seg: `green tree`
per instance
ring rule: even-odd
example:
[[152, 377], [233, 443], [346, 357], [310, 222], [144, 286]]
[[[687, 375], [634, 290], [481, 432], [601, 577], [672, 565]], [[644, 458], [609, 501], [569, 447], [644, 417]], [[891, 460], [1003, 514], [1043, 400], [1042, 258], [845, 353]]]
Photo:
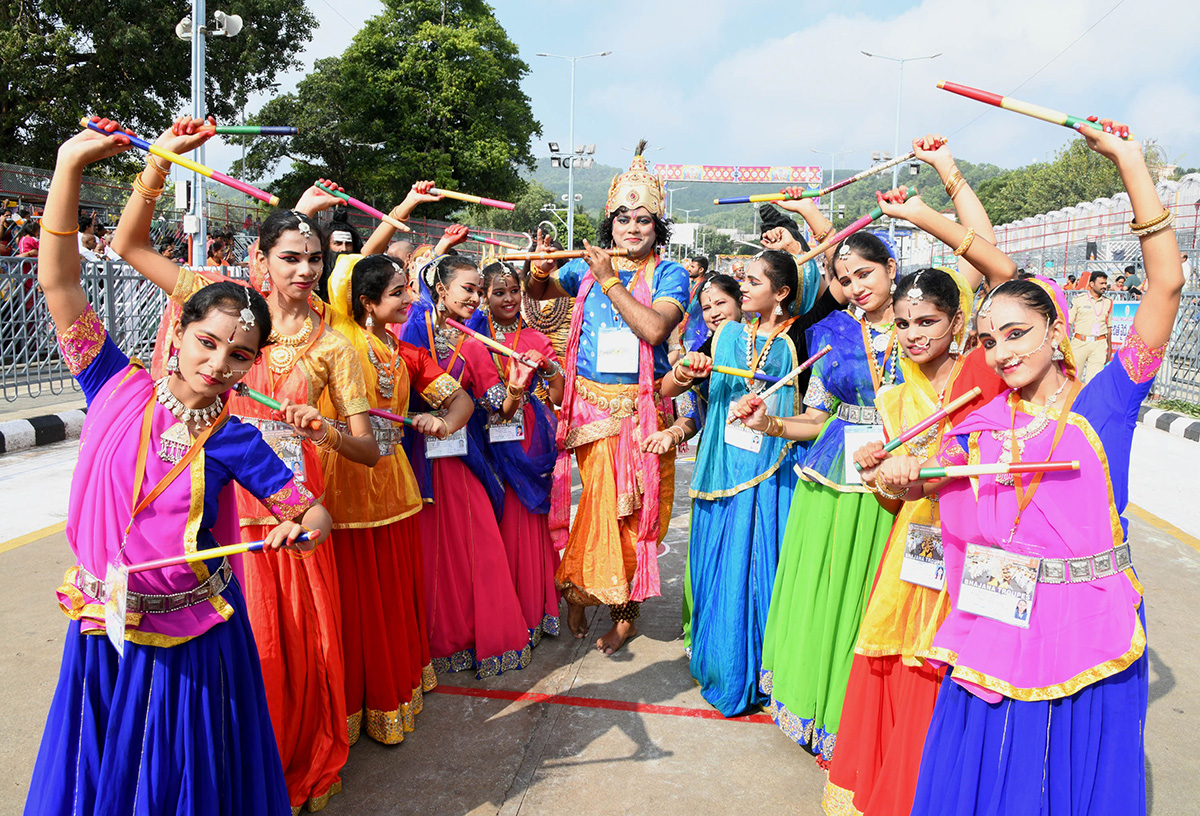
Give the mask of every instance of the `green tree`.
[[697, 232], [697, 244], [704, 247], [704, 251], [710, 261], [714, 261], [717, 255], [727, 255], [736, 253], [736, 245], [731, 237], [708, 227], [701, 227]]
[[[128, 0], [0, 0], [0, 70], [5, 84], [0, 89], [0, 144], [4, 144], [5, 160], [40, 167], [52, 167], [58, 144], [78, 130], [80, 117], [88, 113], [111, 117], [152, 141], [190, 97], [190, 44], [177, 38], [173, 27], [191, 8], [182, 0], [153, 4]], [[288, 0], [239, 0], [235, 9], [246, 25], [237, 37], [210, 39], [206, 54], [206, 98], [208, 113], [232, 121], [249, 93], [267, 91], [278, 74], [300, 66], [299, 47], [310, 39], [317, 20], [305, 6]]]
[[[521, 167], [532, 168], [531, 139], [542, 132], [519, 82], [530, 70], [486, 3], [477, 0], [386, 0], [383, 13], [369, 20], [340, 57], [319, 61], [314, 71], [299, 84], [298, 93], [277, 98], [266, 104], [255, 121], [265, 124], [296, 124], [302, 132], [288, 141], [258, 140], [248, 155], [244, 174], [258, 180], [272, 174], [283, 159], [291, 159], [291, 165], [271, 188], [282, 198], [296, 198], [317, 176], [328, 174], [358, 197], [386, 210], [399, 202], [415, 179], [434, 179], [439, 187], [503, 199], [522, 193]], [[462, 205], [451, 201], [421, 209], [424, 215], [443, 218]]]

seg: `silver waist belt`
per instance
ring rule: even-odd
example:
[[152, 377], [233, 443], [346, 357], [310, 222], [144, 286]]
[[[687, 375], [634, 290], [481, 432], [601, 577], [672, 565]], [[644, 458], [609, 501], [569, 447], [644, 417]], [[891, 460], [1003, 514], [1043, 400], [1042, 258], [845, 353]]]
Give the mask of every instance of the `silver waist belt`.
[[1053, 559], [1043, 558], [1040, 563], [1038, 583], [1053, 584], [1085, 583], [1123, 571], [1132, 565], [1131, 551], [1128, 544], [1123, 544], [1096, 555], [1066, 559]]
[[[148, 594], [132, 592], [127, 592], [127, 612], [157, 614], [173, 612], [196, 605], [222, 594], [231, 582], [232, 568], [228, 558], [224, 557], [219, 568], [203, 583], [192, 590], [169, 594]], [[104, 600], [104, 582], [80, 566], [76, 586], [87, 595], [98, 600]]]
[[862, 406], [843, 403], [838, 407], [837, 417], [848, 423], [858, 425], [873, 425], [880, 424], [879, 413], [874, 406]]

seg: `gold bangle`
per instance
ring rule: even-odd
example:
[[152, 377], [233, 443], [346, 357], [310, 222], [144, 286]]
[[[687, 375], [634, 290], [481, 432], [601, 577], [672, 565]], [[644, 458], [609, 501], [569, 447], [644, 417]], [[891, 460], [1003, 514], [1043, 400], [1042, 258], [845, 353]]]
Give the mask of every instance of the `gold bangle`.
[[671, 370], [672, 379], [682, 388], [689, 389], [693, 384], [695, 378], [689, 377], [685, 380], [681, 380], [678, 374], [678, 366], [674, 366]]
[[514, 386], [510, 384], [506, 384], [506, 391], [508, 397], [520, 403], [524, 397], [524, 391], [517, 387], [514, 391]]
[[539, 281], [544, 281], [548, 280], [550, 276], [550, 272], [543, 272], [536, 267], [531, 267], [530, 274], [532, 279]]
[[968, 229], [967, 233], [961, 244], [954, 250], [953, 254], [960, 257], [963, 256], [970, 247], [975, 237], [975, 231], [973, 227]]
[[900, 493], [892, 493], [876, 481], [875, 486], [872, 488], [875, 493], [883, 498], [898, 501], [904, 501], [906, 496], [909, 491], [907, 487], [901, 489]]
[[1142, 223], [1137, 223], [1131, 219], [1130, 226], [1131, 231], [1135, 233], [1155, 226], [1167, 220], [1170, 216], [1171, 212], [1168, 208], [1164, 207], [1163, 212], [1154, 218]]
[[832, 231], [832, 223], [829, 227], [822, 231], [813, 233], [813, 240], [818, 244], [830, 235]]
[[952, 191], [959, 180], [964, 180], [960, 170], [955, 164], [951, 173], [944, 183], [944, 188], [948, 196], [952, 197]]
[[767, 427], [762, 431], [765, 435], [773, 437], [780, 437], [783, 433], [783, 424], [781, 418], [771, 415], [766, 416]]
[[[680, 446], [685, 441], [686, 433], [682, 428], [674, 425], [666, 429], [669, 434], [674, 440], [675, 447]], [[675, 431], [679, 432], [678, 438], [675, 437]]]
[[1132, 232], [1137, 238], [1145, 238], [1155, 233], [1172, 227], [1174, 222], [1174, 216], [1172, 212], [1167, 218], [1149, 227], [1139, 229]]
[[618, 276], [614, 275], [614, 277], [607, 281], [601, 284], [602, 293], [607, 296], [608, 296], [610, 289], [619, 284], [622, 284]]
[[52, 235], [64, 237], [76, 234], [79, 230], [77, 226], [67, 231], [57, 231], [52, 229], [45, 225], [43, 221], [40, 225], [40, 229]]
[[156, 162], [154, 154], [147, 154], [147, 165], [151, 167], [160, 175], [164, 178], [169, 175], [170, 169], [170, 163], [165, 170]]
[[947, 190], [948, 197], [953, 201], [958, 192], [965, 186], [967, 186], [966, 180], [960, 176], [958, 180], [955, 183], [952, 189]]
[[135, 192], [143, 197], [146, 204], [153, 205], [163, 193], [164, 187], [154, 189], [146, 187], [139, 177], [135, 177], [133, 184], [133, 188]]
[[449, 428], [448, 421], [443, 417], [438, 417], [443, 423], [444, 430], [442, 439], [449, 437], [452, 433]]

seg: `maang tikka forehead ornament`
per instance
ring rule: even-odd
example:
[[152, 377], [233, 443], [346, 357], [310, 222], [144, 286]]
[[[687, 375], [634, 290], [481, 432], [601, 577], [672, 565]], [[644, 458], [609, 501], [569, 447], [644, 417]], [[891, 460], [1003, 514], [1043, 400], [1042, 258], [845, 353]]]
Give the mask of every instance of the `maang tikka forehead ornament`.
[[[244, 332], [249, 332], [256, 324], [255, 316], [251, 307], [251, 299], [249, 286], [245, 287], [246, 305], [240, 309], [238, 320], [238, 327]], [[230, 337], [228, 342], [232, 343], [236, 333]]]
[[302, 214], [294, 210], [293, 213], [297, 218], [297, 230], [301, 233], [304, 238], [304, 252], [310, 252], [308, 244], [309, 239], [312, 235], [312, 229], [310, 224]]
[[923, 292], [919, 287], [919, 280], [924, 271], [919, 271], [913, 281], [905, 296], [914, 306], [923, 301]]
[[604, 215], [611, 216], [618, 208], [625, 207], [629, 212], [643, 206], [651, 215], [662, 216], [664, 212], [665, 196], [663, 181], [660, 177], [649, 170], [643, 155], [647, 142], [644, 138], [637, 145], [630, 168], [627, 172], [615, 176], [611, 184]]

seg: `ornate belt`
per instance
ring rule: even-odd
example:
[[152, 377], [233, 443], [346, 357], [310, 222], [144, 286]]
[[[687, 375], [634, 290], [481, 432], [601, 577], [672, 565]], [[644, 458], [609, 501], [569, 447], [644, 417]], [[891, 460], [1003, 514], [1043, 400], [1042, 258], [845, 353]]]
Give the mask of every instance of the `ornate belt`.
[[[637, 402], [638, 384], [608, 384], [591, 382], [577, 376], [575, 384], [577, 397], [599, 409], [610, 413], [612, 417], [617, 419], [633, 416], [637, 411]], [[655, 397], [658, 398], [658, 388], [656, 382]]]
[[[132, 592], [127, 592], [127, 613], [157, 614], [173, 612], [199, 604], [222, 594], [232, 580], [232, 567], [227, 557], [222, 559], [220, 567], [203, 583], [192, 590], [169, 594], [148, 594]], [[104, 582], [80, 566], [76, 586], [88, 596], [100, 600], [104, 599]]]
[[1066, 559], [1041, 559], [1037, 583], [1052, 584], [1085, 583], [1123, 571], [1132, 565], [1131, 551], [1128, 544], [1123, 544], [1096, 555]]
[[880, 424], [879, 413], [873, 406], [863, 406], [844, 403], [838, 406], [837, 417], [848, 423], [858, 425], [873, 425]]

